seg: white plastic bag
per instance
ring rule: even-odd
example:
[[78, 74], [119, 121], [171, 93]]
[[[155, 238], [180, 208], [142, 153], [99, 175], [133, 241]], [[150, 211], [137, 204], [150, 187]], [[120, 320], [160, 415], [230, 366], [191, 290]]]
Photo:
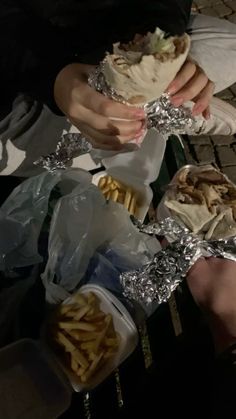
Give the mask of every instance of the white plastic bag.
[[48, 205], [51, 192], [56, 185], [60, 183], [60, 195], [69, 193], [76, 186], [81, 183], [84, 187], [90, 184], [91, 180], [91, 175], [83, 170], [69, 170], [67, 171], [57, 171], [52, 174], [47, 172], [28, 179], [14, 189], [11, 194], [0, 209], [0, 270], [3, 270], [32, 265], [41, 262], [41, 258], [38, 252], [38, 241], [41, 229], [45, 218], [48, 212]]
[[90, 261], [97, 250], [102, 246], [111, 249], [121, 257], [128, 258], [129, 262], [129, 266], [140, 266], [148, 261], [151, 256], [160, 249], [157, 240], [138, 232], [132, 223], [128, 213], [122, 206], [112, 202], [106, 202], [100, 190], [95, 186], [91, 184], [86, 188], [82, 190], [80, 186], [74, 189], [71, 194], [64, 197], [59, 200], [55, 208], [51, 224], [49, 243], [49, 256], [45, 271], [42, 276], [42, 279], [46, 289], [46, 298], [49, 303], [57, 303], [63, 301], [72, 292], [76, 289], [86, 273]]

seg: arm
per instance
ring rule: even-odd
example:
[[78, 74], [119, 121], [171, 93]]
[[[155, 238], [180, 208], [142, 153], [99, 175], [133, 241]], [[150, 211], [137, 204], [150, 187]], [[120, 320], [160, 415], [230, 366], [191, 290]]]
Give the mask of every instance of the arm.
[[[236, 295], [236, 264], [234, 261], [212, 258], [199, 260], [190, 271], [188, 275], [187, 282], [194, 299], [203, 311], [208, 322], [215, 346], [217, 355], [212, 376], [212, 388], [209, 388], [209, 392], [212, 396], [213, 406], [213, 411], [217, 414], [216, 417], [222, 417], [229, 418], [228, 413], [232, 413], [234, 410], [236, 391], [236, 307], [235, 303]], [[217, 415], [221, 412], [220, 416]]]

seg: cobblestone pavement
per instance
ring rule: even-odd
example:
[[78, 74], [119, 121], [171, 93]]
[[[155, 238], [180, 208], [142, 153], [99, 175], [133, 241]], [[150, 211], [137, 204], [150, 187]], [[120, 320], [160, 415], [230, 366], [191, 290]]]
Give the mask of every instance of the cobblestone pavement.
[[[236, 183], [236, 137], [216, 136], [199, 136], [197, 137], [189, 137], [184, 140], [185, 150], [186, 157], [189, 163], [198, 164], [215, 163]], [[236, 0], [195, 0], [193, 4], [193, 11], [195, 12], [226, 19], [236, 24]], [[236, 82], [235, 84], [217, 95], [220, 98], [227, 101], [236, 107]]]

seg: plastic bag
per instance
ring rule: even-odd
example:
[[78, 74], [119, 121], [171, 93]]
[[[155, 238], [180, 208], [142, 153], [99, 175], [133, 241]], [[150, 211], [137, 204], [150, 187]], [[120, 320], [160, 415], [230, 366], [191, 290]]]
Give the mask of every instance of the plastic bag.
[[46, 172], [38, 176], [33, 177], [25, 181], [16, 188], [5, 202], [0, 209], [0, 270], [3, 270], [32, 265], [41, 262], [41, 258], [38, 251], [38, 241], [44, 220], [48, 212], [48, 203], [51, 192], [55, 186], [60, 183], [60, 192], [62, 195], [70, 192], [76, 186], [81, 183], [85, 187], [91, 183], [91, 175], [83, 170], [70, 170], [66, 171], [59, 171], [52, 173]]
[[[91, 183], [92, 177], [89, 173], [79, 169], [65, 170], [52, 173], [46, 173], [27, 180], [15, 189], [0, 210], [0, 269], [4, 270], [31, 265], [39, 263], [41, 259], [38, 249], [39, 238], [43, 223], [47, 214], [51, 193], [56, 186], [59, 193], [53, 213], [50, 229], [48, 249], [49, 257], [42, 279], [46, 290], [46, 298], [48, 302], [55, 303], [60, 302], [76, 289], [85, 276], [91, 259], [100, 248], [105, 249], [104, 257], [108, 262], [106, 266], [113, 264], [116, 274], [111, 276], [117, 278], [117, 272], [141, 266], [149, 260], [159, 249], [158, 241], [139, 232], [133, 224], [127, 211], [119, 204], [106, 201], [99, 189]], [[102, 286], [102, 279], [100, 275], [100, 283]]]
[[[71, 194], [66, 196], [59, 200], [55, 208], [50, 230], [49, 245], [49, 256], [47, 265], [44, 273], [42, 277], [46, 290], [46, 298], [49, 303], [57, 303], [62, 301], [68, 297], [69, 293], [74, 291], [82, 281], [86, 273], [90, 261], [98, 249], [102, 246], [118, 255], [120, 260], [128, 260], [127, 268], [136, 266], [137, 267], [147, 262], [154, 253], [159, 250], [159, 244], [155, 239], [139, 233], [132, 223], [128, 213], [122, 206], [111, 202], [107, 202], [98, 188], [92, 184], [85, 189], [75, 188]], [[104, 285], [101, 276], [100, 285]]]

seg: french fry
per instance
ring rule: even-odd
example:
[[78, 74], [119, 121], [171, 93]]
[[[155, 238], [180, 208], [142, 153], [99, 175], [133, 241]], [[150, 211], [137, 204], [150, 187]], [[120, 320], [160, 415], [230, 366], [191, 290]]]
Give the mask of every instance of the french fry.
[[105, 195], [110, 192], [110, 185], [106, 184], [107, 185], [103, 188], [102, 189], [102, 193]]
[[113, 180], [111, 176], [109, 176], [111, 175], [107, 176], [107, 185], [108, 185], [112, 184]]
[[124, 204], [125, 197], [125, 193], [123, 192], [119, 192], [118, 198], [118, 202], [122, 204]]
[[113, 179], [113, 183], [117, 188], [117, 189], [121, 190], [125, 190], [126, 188], [120, 181], [116, 180]]
[[96, 296], [93, 292], [89, 292], [87, 296], [88, 302], [89, 305], [91, 306], [96, 305], [98, 304], [98, 300]]
[[115, 202], [117, 202], [119, 194], [118, 190], [117, 189], [115, 190], [111, 193], [111, 199]]
[[85, 320], [89, 322], [96, 322], [104, 319], [105, 318], [105, 314], [103, 312], [99, 312], [94, 314], [89, 315], [89, 314], [84, 317]]
[[136, 205], [136, 195], [134, 194], [131, 199], [131, 200], [129, 208], [129, 212], [131, 215], [135, 215]]
[[78, 367], [77, 374], [80, 378], [82, 375], [84, 375], [84, 374], [86, 370], [85, 368], [81, 367], [79, 369]]
[[103, 355], [104, 357], [104, 352], [101, 352], [100, 355], [97, 355], [90, 366], [87, 372], [81, 376], [81, 381], [84, 382], [88, 381], [88, 380], [91, 376], [98, 366], [98, 365], [102, 359]]
[[120, 338], [117, 337], [119, 336], [112, 338], [106, 338], [105, 341], [105, 345], [110, 347], [114, 347], [118, 346], [120, 342]]
[[95, 326], [92, 324], [84, 322], [70, 321], [72, 322], [59, 322], [58, 324], [59, 328], [66, 330], [80, 330], [89, 331], [91, 332], [96, 331], [96, 326]]
[[106, 184], [106, 180], [107, 181], [105, 177], [102, 177], [99, 179], [98, 186], [101, 190]]
[[76, 310], [71, 310], [67, 312], [65, 316], [67, 320], [67, 318], [73, 319], [76, 314], [78, 313], [78, 309]]
[[79, 321], [80, 320], [88, 313], [91, 308], [89, 304], [88, 305], [81, 307], [74, 316], [73, 315], [75, 321]]
[[81, 347], [82, 350], [92, 350], [94, 348], [96, 341], [94, 340], [92, 341], [90, 341], [81, 343], [80, 347]]
[[96, 356], [97, 355], [92, 352], [88, 351], [88, 358], [90, 361], [94, 361], [96, 357]]
[[[98, 337], [99, 333], [100, 332], [92, 332], [76, 331], [72, 330], [74, 331], [68, 331], [69, 334], [76, 340], [80, 342], [85, 342], [89, 341], [94, 340]], [[73, 332], [73, 336], [72, 334]]]
[[66, 352], [73, 352], [76, 348], [74, 344], [61, 332], [59, 332], [57, 333], [57, 337], [56, 339], [59, 344], [65, 348]]
[[81, 307], [87, 305], [87, 301], [85, 297], [84, 296], [84, 295], [78, 293], [73, 296], [73, 300], [77, 302]]
[[77, 330], [67, 330], [66, 333], [75, 340], [78, 340], [78, 336], [77, 338], [78, 333]]
[[75, 350], [71, 352], [71, 355], [77, 363], [81, 365], [83, 368], [87, 369], [89, 366], [89, 364], [87, 360], [81, 351], [78, 348], [76, 349]]
[[77, 373], [78, 368], [78, 364], [74, 358], [73, 357], [72, 355], [71, 358], [71, 368], [73, 372]]
[[125, 196], [124, 205], [124, 206], [128, 211], [129, 209], [129, 208], [132, 196], [132, 192], [130, 188], [127, 188]]
[[62, 304], [60, 305], [58, 310], [61, 315], [65, 315], [72, 310], [74, 310], [76, 308], [76, 304]]
[[111, 315], [107, 315], [105, 319], [106, 324], [104, 328], [101, 332], [94, 343], [93, 347], [93, 351], [96, 353], [97, 353], [103, 340], [105, 337], [107, 331], [109, 327], [111, 320], [112, 320]]

